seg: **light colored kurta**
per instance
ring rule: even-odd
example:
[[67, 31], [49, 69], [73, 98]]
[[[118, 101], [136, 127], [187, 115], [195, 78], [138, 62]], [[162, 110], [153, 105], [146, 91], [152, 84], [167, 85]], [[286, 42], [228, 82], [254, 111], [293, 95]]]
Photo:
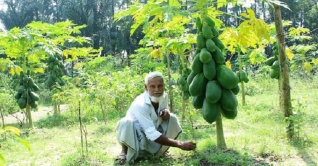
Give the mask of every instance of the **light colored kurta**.
[[[116, 130], [117, 141], [124, 144], [128, 147], [128, 151], [126, 157], [127, 162], [131, 163], [143, 152], [147, 152], [153, 154], [158, 157], [162, 155], [170, 147], [166, 146], [162, 146], [154, 141], [161, 135], [171, 138], [176, 139], [182, 130], [177, 118], [174, 114], [170, 113], [170, 119], [164, 122], [161, 117], [156, 115], [154, 108], [151, 104], [148, 92], [144, 92], [135, 99], [128, 110], [125, 117], [121, 119], [118, 123]], [[162, 99], [159, 103], [159, 108], [155, 111], [159, 114], [160, 111], [168, 108], [168, 101], [167, 94], [164, 94]]]

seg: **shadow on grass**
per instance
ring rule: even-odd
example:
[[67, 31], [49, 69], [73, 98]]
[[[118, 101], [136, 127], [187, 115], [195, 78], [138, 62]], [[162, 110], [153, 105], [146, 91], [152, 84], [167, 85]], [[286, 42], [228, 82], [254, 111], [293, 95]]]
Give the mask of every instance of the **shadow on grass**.
[[46, 116], [45, 118], [39, 119], [36, 123], [35, 121], [35, 126], [37, 126], [39, 128], [48, 128], [59, 127], [63, 127], [73, 125], [76, 123], [77, 123], [74, 118], [70, 118], [69, 116], [61, 115], [55, 115], [53, 116]]
[[298, 137], [291, 139], [290, 141], [291, 145], [292, 145], [296, 148], [302, 159], [306, 164], [307, 165], [311, 165], [316, 166], [318, 163], [315, 162], [308, 151], [306, 147], [309, 147], [314, 143], [309, 140], [306, 140], [302, 138]]
[[272, 165], [264, 160], [265, 159], [259, 158], [255, 158], [247, 154], [241, 154], [231, 149], [221, 150], [215, 147], [210, 149], [205, 149], [201, 151], [196, 151], [194, 152], [190, 155], [179, 157], [174, 156], [173, 154], [167, 157], [157, 158], [142, 158], [138, 160], [133, 164], [131, 164], [135, 166], [144, 165], [151, 165], [155, 166], [168, 165], [181, 165], [188, 166], [192, 165], [201, 166], [237, 166], [250, 165], [267, 166]]

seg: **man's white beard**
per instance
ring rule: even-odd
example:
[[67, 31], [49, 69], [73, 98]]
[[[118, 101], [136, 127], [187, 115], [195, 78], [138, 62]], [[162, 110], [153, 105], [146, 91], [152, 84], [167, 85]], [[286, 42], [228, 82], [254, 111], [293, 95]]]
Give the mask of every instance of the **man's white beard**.
[[155, 103], [159, 103], [163, 97], [163, 95], [159, 97], [151, 96], [150, 95], [150, 100]]

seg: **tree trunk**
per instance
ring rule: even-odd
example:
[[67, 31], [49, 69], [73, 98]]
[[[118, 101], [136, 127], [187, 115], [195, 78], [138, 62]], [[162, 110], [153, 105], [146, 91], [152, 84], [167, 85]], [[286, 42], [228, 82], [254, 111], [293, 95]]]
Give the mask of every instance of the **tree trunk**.
[[27, 102], [26, 108], [26, 112], [27, 118], [29, 125], [29, 129], [33, 129], [34, 128], [33, 123], [31, 112], [31, 108], [29, 104]]
[[171, 70], [170, 63], [169, 52], [166, 52], [166, 55], [163, 55], [167, 57], [167, 63], [168, 77], [169, 89], [168, 87], [169, 91], [168, 95], [169, 97], [169, 103], [170, 111], [173, 112], [173, 97], [172, 90], [172, 86], [170, 82], [171, 82], [171, 73], [170, 68]]
[[57, 116], [59, 114], [58, 109], [58, 105], [56, 101], [53, 101], [53, 104], [54, 116]]
[[184, 120], [185, 118], [186, 104], [185, 105], [186, 100], [183, 99], [184, 95], [184, 93], [182, 93], [182, 115], [181, 119]]
[[241, 89], [242, 101], [242, 105], [245, 105], [246, 104], [245, 95], [245, 90], [244, 83], [245, 82], [241, 81]]
[[216, 125], [217, 139], [217, 147], [220, 149], [226, 149], [226, 145], [224, 135], [223, 129], [222, 120], [221, 114], [220, 113], [216, 121]]
[[2, 110], [0, 110], [1, 118], [2, 122], [2, 126], [4, 129], [5, 125], [4, 122], [4, 118]]
[[285, 41], [283, 28], [282, 23], [281, 13], [280, 6], [273, 4], [274, 6], [274, 12], [275, 24], [277, 39], [279, 53], [279, 57], [278, 57], [280, 64], [280, 76], [279, 80], [280, 98], [279, 96], [280, 102], [280, 110], [284, 112], [284, 115], [288, 125], [287, 126], [287, 132], [288, 138], [292, 138], [294, 135], [294, 124], [292, 119], [290, 118], [292, 115], [291, 97], [290, 92], [289, 76], [288, 59], [286, 58], [285, 45]]
[[[239, 70], [239, 72], [242, 72], [243, 68], [243, 67], [242, 63], [243, 65], [241, 54], [240, 55], [241, 51], [241, 48], [239, 48], [237, 49], [238, 55]], [[245, 92], [244, 83], [241, 79], [241, 88], [240, 92], [241, 90], [242, 100], [242, 105], [245, 105]]]

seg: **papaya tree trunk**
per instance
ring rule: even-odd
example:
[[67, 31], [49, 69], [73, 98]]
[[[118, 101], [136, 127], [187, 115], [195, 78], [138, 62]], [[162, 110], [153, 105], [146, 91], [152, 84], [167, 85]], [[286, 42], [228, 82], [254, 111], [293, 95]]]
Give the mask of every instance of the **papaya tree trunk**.
[[245, 97], [245, 90], [244, 83], [245, 82], [241, 81], [241, 89], [242, 101], [242, 105], [245, 105], [246, 104]]
[[[244, 81], [241, 80], [241, 89], [242, 101], [242, 105], [245, 105], [245, 92], [244, 85]], [[241, 53], [241, 49], [239, 47], [237, 53], [238, 51], [238, 59], [239, 67], [239, 71], [242, 72], [243, 68], [242, 62], [243, 63], [241, 58], [241, 54], [239, 53]]]
[[221, 114], [219, 114], [218, 118], [217, 116], [216, 124], [217, 140], [217, 147], [220, 149], [226, 149], [226, 145], [224, 135], [223, 129], [222, 120]]
[[[186, 100], [184, 100], [183, 98], [182, 102], [182, 118], [180, 119], [184, 120], [185, 118], [185, 112], [186, 108], [185, 104]], [[183, 95], [184, 95], [182, 92], [182, 99], [183, 97]]]
[[5, 127], [4, 120], [4, 118], [2, 110], [0, 110], [2, 123], [3, 129]]
[[106, 116], [106, 112], [104, 106], [102, 102], [102, 100], [100, 100], [99, 104], [100, 102], [100, 106], [102, 113], [102, 115], [103, 119], [105, 125], [107, 120]]
[[290, 92], [289, 74], [288, 61], [285, 50], [285, 34], [283, 30], [281, 14], [280, 6], [273, 4], [274, 6], [274, 12], [275, 24], [277, 40], [279, 53], [279, 58], [278, 56], [280, 67], [280, 76], [279, 80], [280, 98], [279, 96], [280, 102], [280, 110], [284, 112], [284, 116], [287, 122], [287, 134], [288, 138], [292, 138], [294, 135], [294, 123], [291, 117], [292, 115], [291, 97]]
[[29, 128], [32, 129], [34, 128], [33, 123], [31, 112], [31, 108], [29, 104], [27, 102], [26, 107], [26, 111], [27, 119], [29, 124]]
[[172, 91], [171, 78], [171, 69], [170, 64], [169, 51], [167, 51], [165, 56], [166, 56], [167, 60], [167, 64], [168, 78], [169, 88], [168, 86], [169, 91], [168, 93], [169, 99], [169, 103], [170, 111], [173, 112], [173, 95]]
[[53, 105], [54, 115], [55, 116], [59, 115], [58, 109], [58, 105], [56, 101], [53, 101]]

